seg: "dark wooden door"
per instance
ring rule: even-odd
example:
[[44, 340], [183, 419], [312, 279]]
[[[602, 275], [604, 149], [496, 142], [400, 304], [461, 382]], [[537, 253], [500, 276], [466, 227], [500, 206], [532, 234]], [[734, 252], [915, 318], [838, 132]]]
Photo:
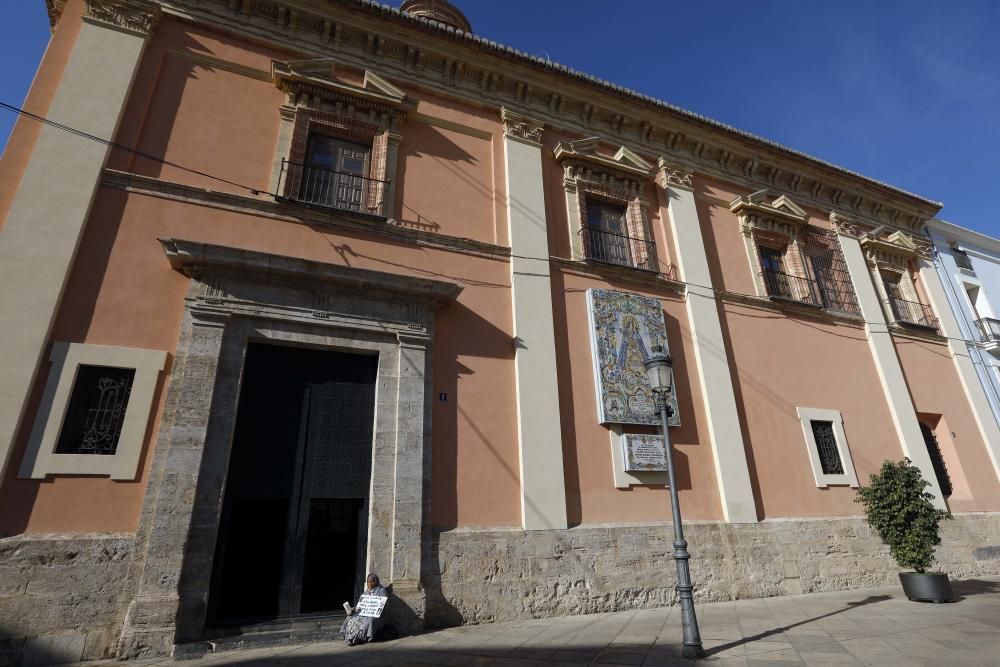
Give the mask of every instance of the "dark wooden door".
[[355, 599], [365, 563], [377, 362], [376, 357], [266, 345], [250, 344], [248, 348], [213, 573], [209, 613], [213, 622], [226, 623], [338, 610], [344, 601]]

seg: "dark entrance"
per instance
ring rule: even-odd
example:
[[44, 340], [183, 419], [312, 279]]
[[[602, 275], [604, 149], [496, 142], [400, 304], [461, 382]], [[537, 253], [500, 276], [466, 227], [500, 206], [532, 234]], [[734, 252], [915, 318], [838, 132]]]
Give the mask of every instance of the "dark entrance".
[[222, 624], [340, 610], [343, 601], [355, 600], [363, 582], [366, 548], [377, 357], [252, 343], [248, 346], [215, 558], [208, 618]]

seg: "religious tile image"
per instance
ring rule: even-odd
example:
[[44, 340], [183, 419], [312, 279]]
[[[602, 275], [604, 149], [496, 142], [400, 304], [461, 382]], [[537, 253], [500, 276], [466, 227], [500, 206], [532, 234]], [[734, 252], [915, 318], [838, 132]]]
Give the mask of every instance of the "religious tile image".
[[[663, 311], [659, 299], [605, 289], [589, 289], [587, 293], [591, 340], [598, 400], [598, 421], [603, 424], [657, 425], [659, 421], [655, 406], [655, 399], [650, 388], [644, 364], [653, 345], [661, 345], [668, 351]], [[669, 422], [671, 426], [680, 426], [680, 418], [675, 395], [671, 395], [670, 402], [673, 412]]]

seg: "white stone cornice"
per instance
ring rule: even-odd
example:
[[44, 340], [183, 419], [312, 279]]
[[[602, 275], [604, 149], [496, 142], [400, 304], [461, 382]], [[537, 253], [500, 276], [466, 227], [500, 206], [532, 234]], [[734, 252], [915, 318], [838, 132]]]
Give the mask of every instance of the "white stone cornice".
[[161, 11], [158, 3], [147, 0], [87, 0], [87, 7], [86, 18], [93, 22], [144, 36], [150, 35], [160, 19]]

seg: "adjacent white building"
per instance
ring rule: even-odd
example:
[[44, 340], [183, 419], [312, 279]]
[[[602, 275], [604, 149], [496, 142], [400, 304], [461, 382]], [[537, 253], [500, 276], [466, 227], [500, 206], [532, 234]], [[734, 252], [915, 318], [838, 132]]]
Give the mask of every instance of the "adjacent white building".
[[935, 245], [935, 266], [944, 286], [946, 295], [953, 311], [972, 362], [988, 399], [993, 416], [1000, 424], [1000, 240], [938, 219], [932, 219], [926, 227]]

